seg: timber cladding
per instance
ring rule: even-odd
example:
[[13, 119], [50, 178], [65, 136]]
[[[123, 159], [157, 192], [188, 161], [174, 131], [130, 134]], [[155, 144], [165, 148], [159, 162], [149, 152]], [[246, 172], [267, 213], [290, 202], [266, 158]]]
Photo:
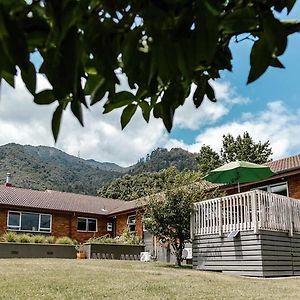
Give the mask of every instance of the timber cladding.
[[234, 238], [222, 237], [216, 235], [196, 236], [193, 241], [193, 268], [201, 270], [220, 271], [227, 273], [248, 276], [271, 277], [300, 275], [300, 235], [295, 233], [293, 237], [289, 237], [287, 233], [271, 231], [260, 231], [255, 235], [252, 230], [245, 232], [240, 232], [238, 236]]

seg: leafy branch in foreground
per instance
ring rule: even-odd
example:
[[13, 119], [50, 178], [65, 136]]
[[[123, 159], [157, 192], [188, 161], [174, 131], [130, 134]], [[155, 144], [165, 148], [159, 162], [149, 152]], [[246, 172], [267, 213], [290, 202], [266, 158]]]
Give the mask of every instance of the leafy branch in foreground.
[[[295, 4], [295, 0], [232, 1], [212, 0], [145, 1], [133, 0], [116, 1], [108, 0], [36, 0], [32, 1], [20, 0], [5, 0], [0, 2], [0, 77], [13, 87], [19, 70], [26, 87], [34, 97], [34, 103], [45, 105], [56, 102], [57, 106], [53, 116], [52, 129], [55, 141], [58, 137], [62, 113], [69, 106], [75, 116], [83, 126], [82, 107], [90, 107], [105, 97], [104, 114], [122, 107], [121, 125], [123, 129], [129, 122], [139, 109], [147, 123], [152, 112], [155, 118], [161, 118], [168, 131], [172, 129], [173, 117], [176, 109], [183, 104], [190, 93], [192, 84], [197, 85], [192, 97], [195, 107], [199, 107], [205, 97], [214, 102], [216, 98], [211, 82], [219, 77], [222, 70], [232, 71], [230, 41], [240, 35], [248, 34], [254, 42], [250, 56], [251, 66], [247, 83], [253, 82], [270, 67], [284, 68], [279, 58], [286, 50], [288, 35], [299, 31], [300, 25], [298, 21], [278, 20], [278, 14], [286, 10], [288, 15]], [[37, 74], [44, 74], [53, 88], [36, 93]], [[129, 86], [134, 92], [116, 89], [120, 83], [117, 73], [126, 75]], [[32, 53], [38, 53], [43, 60], [39, 70], [32, 62], [30, 58]]]

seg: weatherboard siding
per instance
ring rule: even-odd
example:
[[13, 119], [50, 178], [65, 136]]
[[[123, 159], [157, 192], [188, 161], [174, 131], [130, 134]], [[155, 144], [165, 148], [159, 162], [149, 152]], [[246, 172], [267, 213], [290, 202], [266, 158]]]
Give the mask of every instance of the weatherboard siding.
[[195, 236], [193, 243], [193, 268], [201, 270], [220, 271], [226, 273], [250, 276], [268, 277], [277, 276], [285, 276], [300, 275], [300, 235], [295, 233], [293, 237], [289, 237], [287, 233], [267, 231], [261, 231], [255, 235], [252, 230], [247, 232], [240, 232], [240, 236], [233, 238], [221, 237], [217, 235]]

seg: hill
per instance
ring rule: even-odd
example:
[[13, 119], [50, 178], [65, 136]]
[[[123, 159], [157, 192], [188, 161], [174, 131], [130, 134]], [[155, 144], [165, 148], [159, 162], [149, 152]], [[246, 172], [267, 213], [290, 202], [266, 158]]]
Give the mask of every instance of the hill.
[[61, 191], [95, 195], [97, 188], [108, 182], [114, 178], [121, 176], [124, 172], [123, 168], [115, 164], [109, 163], [102, 163], [91, 160], [85, 160], [65, 153], [55, 148], [42, 146], [37, 147], [26, 145], [24, 146], [16, 144], [7, 144], [0, 147], [0, 176], [4, 182], [7, 171], [12, 174], [14, 186], [35, 189], [39, 190], [50, 189]]
[[147, 172], [157, 172], [163, 169], [170, 168], [168, 167], [174, 166], [178, 171], [191, 170], [197, 170], [196, 154], [187, 151], [180, 148], [173, 148], [169, 151], [164, 148], [158, 148], [144, 158], [140, 159], [137, 164], [131, 167], [129, 173], [135, 174]]

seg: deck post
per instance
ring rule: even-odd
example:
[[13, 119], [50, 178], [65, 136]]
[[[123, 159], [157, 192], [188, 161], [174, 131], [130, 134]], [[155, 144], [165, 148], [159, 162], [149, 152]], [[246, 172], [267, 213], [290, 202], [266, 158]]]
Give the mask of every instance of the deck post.
[[288, 204], [289, 212], [289, 222], [290, 223], [289, 226], [290, 224], [289, 228], [290, 226], [289, 231], [289, 237], [293, 237], [293, 215], [292, 202], [293, 201], [289, 200], [289, 206]]
[[195, 207], [194, 204], [191, 212], [190, 215], [190, 237], [192, 241], [194, 237], [195, 226], [194, 223], [194, 218], [195, 214], [194, 209], [195, 211]]
[[223, 227], [222, 220], [222, 199], [221, 197], [218, 201], [218, 215], [219, 223], [218, 221], [219, 225], [218, 223], [219, 227], [219, 236], [222, 236], [222, 225]]
[[256, 192], [254, 191], [252, 191], [251, 198], [252, 221], [254, 233], [257, 234], [258, 232], [258, 228], [257, 211], [257, 207], [256, 196]]

